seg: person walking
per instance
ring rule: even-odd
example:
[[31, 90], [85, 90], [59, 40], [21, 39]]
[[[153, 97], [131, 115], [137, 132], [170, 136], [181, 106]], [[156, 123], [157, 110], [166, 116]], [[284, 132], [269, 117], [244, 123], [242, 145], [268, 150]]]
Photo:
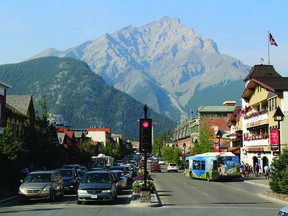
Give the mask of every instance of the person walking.
[[257, 177], [259, 176], [259, 167], [258, 163], [255, 163], [254, 170], [256, 178]]
[[264, 168], [264, 175], [266, 180], [270, 179], [269, 178], [269, 169], [268, 165], [265, 165]]

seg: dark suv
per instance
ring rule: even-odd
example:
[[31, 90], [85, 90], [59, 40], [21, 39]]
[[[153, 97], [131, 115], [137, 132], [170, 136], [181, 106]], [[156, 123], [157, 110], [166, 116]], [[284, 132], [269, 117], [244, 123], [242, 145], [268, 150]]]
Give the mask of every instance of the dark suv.
[[49, 171], [40, 171], [30, 172], [25, 178], [19, 188], [18, 197], [19, 202], [26, 200], [37, 200], [46, 199], [51, 201], [55, 200], [57, 196], [62, 197], [64, 196], [64, 192], [63, 181], [62, 177], [59, 171], [57, 170], [53, 170]]
[[59, 169], [60, 172], [62, 176], [63, 180], [64, 191], [65, 190], [67, 192], [77, 193], [78, 186], [79, 184], [80, 178], [77, 172], [76, 173], [74, 169]]

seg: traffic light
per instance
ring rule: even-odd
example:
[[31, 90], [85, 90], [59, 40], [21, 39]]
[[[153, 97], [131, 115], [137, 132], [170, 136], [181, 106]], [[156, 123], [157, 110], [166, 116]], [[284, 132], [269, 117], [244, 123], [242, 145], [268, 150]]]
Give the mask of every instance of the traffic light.
[[143, 118], [145, 119], [140, 119], [140, 131], [139, 148], [139, 152], [143, 152], [146, 151], [146, 153], [151, 153], [152, 151], [152, 119], [147, 119]]

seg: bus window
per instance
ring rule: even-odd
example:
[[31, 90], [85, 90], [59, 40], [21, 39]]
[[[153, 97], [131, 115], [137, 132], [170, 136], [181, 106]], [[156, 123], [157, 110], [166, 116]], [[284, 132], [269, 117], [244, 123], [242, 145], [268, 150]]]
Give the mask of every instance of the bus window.
[[200, 161], [193, 161], [193, 168], [194, 170], [199, 169], [200, 169]]
[[201, 170], [205, 170], [205, 161], [201, 161]]

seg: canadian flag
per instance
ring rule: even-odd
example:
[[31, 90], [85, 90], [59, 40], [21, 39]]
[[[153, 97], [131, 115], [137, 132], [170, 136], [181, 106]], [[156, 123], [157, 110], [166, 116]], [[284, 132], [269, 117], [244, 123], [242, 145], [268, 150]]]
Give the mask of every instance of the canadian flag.
[[278, 46], [276, 42], [271, 33], [269, 33], [269, 40], [271, 45]]

